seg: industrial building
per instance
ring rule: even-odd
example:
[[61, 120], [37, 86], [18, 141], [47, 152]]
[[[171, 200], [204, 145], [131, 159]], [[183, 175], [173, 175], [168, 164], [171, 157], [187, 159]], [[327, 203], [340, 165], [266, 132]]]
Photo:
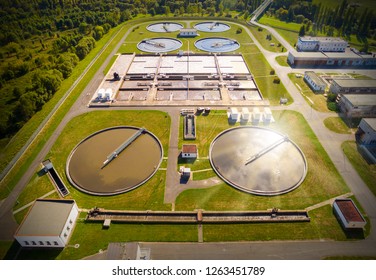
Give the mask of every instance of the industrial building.
[[183, 144], [182, 149], [182, 158], [187, 159], [193, 159], [197, 158], [198, 154], [198, 150], [196, 145], [194, 144]]
[[299, 37], [298, 40], [296, 47], [298, 51], [307, 52], [322, 52], [320, 51], [329, 52], [344, 52], [348, 46], [348, 42], [338, 37], [315, 37], [306, 36], [302, 37]]
[[376, 162], [376, 118], [363, 118], [360, 123], [357, 131], [355, 137], [356, 135], [356, 141], [363, 157], [370, 163], [375, 164]]
[[326, 85], [326, 84], [315, 72], [311, 71], [306, 71], [304, 75], [304, 80], [315, 93], [322, 93], [325, 91]]
[[372, 117], [376, 117], [376, 94], [340, 94], [337, 98], [337, 102], [340, 110], [346, 117], [350, 118], [357, 117], [355, 118]]
[[183, 28], [181, 29], [180, 30], [179, 37], [194, 37], [198, 36], [197, 30], [193, 28]]
[[74, 200], [61, 200], [41, 199], [37, 199], [22, 222], [15, 234], [14, 237], [22, 247], [39, 247], [62, 248], [66, 246], [72, 233], [74, 227], [79, 214], [79, 210]]
[[376, 80], [368, 79], [333, 79], [333, 80], [330, 87], [330, 91], [337, 94], [341, 93], [345, 94], [350, 93], [360, 93], [364, 94], [369, 93], [376, 94]]
[[363, 229], [366, 224], [366, 222], [359, 210], [351, 199], [336, 199], [333, 204], [334, 211], [341, 224], [345, 230], [354, 229]]
[[299, 68], [363, 68], [367, 69], [376, 67], [376, 53], [368, 54], [370, 53], [361, 53], [355, 50], [350, 49], [346, 48], [345, 52], [299, 52], [295, 50], [290, 51], [288, 55], [288, 62], [292, 67]]

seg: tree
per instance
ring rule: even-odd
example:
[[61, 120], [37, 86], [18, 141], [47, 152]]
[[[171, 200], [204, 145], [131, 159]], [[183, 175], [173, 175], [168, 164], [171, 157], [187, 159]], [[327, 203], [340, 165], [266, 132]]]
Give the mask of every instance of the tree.
[[301, 37], [305, 36], [305, 26], [303, 25], [301, 25], [299, 32], [299, 36]]
[[96, 41], [100, 40], [103, 36], [104, 32], [104, 28], [101, 26], [96, 26], [94, 29], [93, 36]]
[[295, 17], [293, 6], [290, 6], [288, 10], [287, 19], [288, 22], [292, 22], [294, 19], [294, 15]]

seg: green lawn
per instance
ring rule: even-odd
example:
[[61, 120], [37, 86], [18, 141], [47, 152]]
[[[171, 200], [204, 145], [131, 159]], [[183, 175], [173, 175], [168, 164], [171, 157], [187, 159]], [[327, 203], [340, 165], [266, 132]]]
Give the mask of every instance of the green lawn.
[[12, 245], [13, 242], [11, 241], [0, 241], [0, 260], [3, 260], [6, 255], [8, 251]]
[[[128, 125], [140, 127], [144, 127], [156, 135], [163, 145], [164, 151], [164, 156], [167, 156], [170, 126], [170, 117], [165, 113], [157, 111], [95, 111], [78, 116], [71, 120], [64, 129], [47, 156], [53, 163], [57, 171], [65, 182], [70, 190], [70, 194], [67, 198], [74, 198], [80, 208], [91, 208], [95, 206], [113, 209], [140, 209], [171, 210], [170, 205], [163, 204], [165, 180], [165, 171], [159, 171], [146, 183], [140, 187], [130, 192], [115, 196], [105, 197], [93, 196], [82, 193], [70, 185], [66, 178], [65, 173], [66, 160], [72, 149], [84, 138], [97, 131], [108, 127], [122, 125]], [[36, 174], [26, 187], [19, 197], [19, 204], [17, 204], [15, 209], [19, 208], [53, 189], [52, 185], [47, 176], [38, 177]]]
[[114, 242], [135, 242], [139, 241], [146, 242], [197, 242], [198, 236], [197, 225], [182, 225], [164, 224], [156, 225], [150, 224], [146, 225], [140, 224], [126, 224], [112, 223], [109, 229], [102, 229], [102, 223], [86, 223], [83, 221], [79, 221], [76, 225], [74, 232], [70, 240], [69, 245], [80, 244], [79, 248], [66, 247], [56, 259], [79, 259], [97, 253], [101, 249], [107, 249], [109, 243]]
[[[302, 75], [300, 78], [296, 77], [296, 73], [290, 73], [288, 75], [292, 83], [296, 86], [296, 84], [300, 86], [296, 88], [302, 93], [304, 98], [307, 102], [313, 109], [318, 111], [321, 112], [330, 112], [327, 106], [327, 101], [326, 97], [322, 94], [317, 93], [319, 94], [314, 93], [304, 80], [304, 78]], [[310, 100], [312, 100], [314, 104], [312, 104]]]
[[[276, 122], [269, 127], [288, 135], [302, 150], [307, 158], [308, 166], [308, 172], [305, 180], [300, 187], [289, 193], [280, 196], [266, 197], [250, 195], [237, 190], [224, 183], [207, 189], [201, 189], [187, 190], [180, 194], [176, 201], [176, 210], [191, 210], [195, 209], [216, 210], [263, 210], [275, 207], [282, 209], [302, 209], [315, 204], [348, 192], [349, 191], [345, 183], [309, 126], [301, 114], [291, 111], [274, 111], [273, 116]], [[210, 143], [221, 132], [230, 127], [226, 117], [218, 112], [216, 114], [210, 115], [204, 119], [199, 118], [196, 125], [199, 147], [200, 151], [208, 151]]]
[[281, 240], [297, 240], [318, 239], [347, 240], [348, 238], [333, 214], [331, 205], [328, 205], [308, 212], [311, 219], [311, 222], [293, 223], [269, 223], [222, 225], [203, 225], [204, 241], [207, 242], [220, 242], [221, 240], [234, 241], [258, 241]]
[[351, 134], [352, 132], [351, 130], [343, 120], [342, 118], [338, 117], [329, 117], [324, 120], [324, 125], [330, 130], [337, 133], [344, 134]]
[[263, 48], [269, 51], [276, 52], [282, 52], [287, 50], [283, 50], [281, 45], [279, 41], [273, 36], [272, 35], [271, 40], [266, 39], [267, 35], [270, 35], [269, 31], [261, 28], [263, 30], [259, 30], [258, 31], [259, 27], [253, 25], [249, 26], [249, 29], [256, 38], [259, 43], [263, 46]]
[[341, 146], [348, 159], [359, 175], [362, 179], [367, 185], [374, 195], [376, 196], [376, 165], [371, 165], [366, 162], [362, 156], [358, 152], [356, 143], [353, 141], [346, 141]]
[[289, 66], [289, 64], [287, 62], [287, 56], [277, 56], [276, 58], [276, 62], [277, 61], [279, 65], [284, 66]]

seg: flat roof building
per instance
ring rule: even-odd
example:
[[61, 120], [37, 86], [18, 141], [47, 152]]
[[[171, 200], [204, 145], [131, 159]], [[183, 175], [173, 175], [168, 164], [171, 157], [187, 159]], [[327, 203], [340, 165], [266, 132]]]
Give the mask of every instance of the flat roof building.
[[197, 158], [198, 150], [196, 145], [194, 144], [183, 144], [182, 149], [182, 158]]
[[376, 94], [340, 94], [338, 100], [338, 104], [341, 112], [345, 114], [345, 116], [350, 118], [354, 117], [358, 118], [367, 117], [376, 117]]
[[19, 227], [14, 236], [22, 247], [52, 247], [61, 248], [66, 246], [71, 235], [76, 221], [79, 214], [78, 208], [74, 200], [61, 200], [37, 199], [34, 203]]
[[346, 69], [353, 68], [374, 68], [376, 65], [376, 53], [366, 54], [360, 53], [350, 49], [347, 49], [343, 52], [323, 52], [325, 51], [317, 52], [299, 52], [295, 50], [290, 51], [288, 55], [288, 62], [292, 67], [299, 68], [342, 68]]
[[179, 37], [194, 37], [198, 36], [197, 30], [193, 28], [183, 28], [181, 29], [180, 30]]
[[319, 37], [303, 36], [305, 37], [300, 37], [299, 36], [298, 41], [296, 46], [298, 51], [319, 52], [323, 51], [328, 52], [343, 52], [347, 49], [348, 42], [338, 37]]
[[322, 93], [325, 91], [326, 85], [326, 84], [315, 72], [311, 71], [306, 71], [304, 75], [304, 79], [309, 86], [313, 91], [318, 93]]
[[333, 204], [333, 206], [335, 213], [340, 221], [340, 222], [344, 229], [363, 229], [366, 224], [366, 222], [364, 218], [354, 203], [351, 199], [336, 199]]
[[330, 91], [333, 93], [372, 93], [376, 94], [376, 80], [370, 79], [333, 79], [333, 80], [330, 87]]

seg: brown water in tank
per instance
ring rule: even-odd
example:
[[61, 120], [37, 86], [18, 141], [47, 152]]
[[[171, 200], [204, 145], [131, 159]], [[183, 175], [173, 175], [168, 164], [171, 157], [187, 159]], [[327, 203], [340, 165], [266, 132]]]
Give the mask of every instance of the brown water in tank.
[[138, 128], [116, 128], [101, 132], [87, 139], [79, 145], [73, 154], [69, 163], [69, 173], [73, 181], [81, 188], [90, 192], [101, 193], [105, 194], [122, 192], [133, 188], [151, 176], [159, 166], [162, 156], [162, 150], [157, 139], [147, 132], [142, 134], [137, 138], [106, 166], [102, 168], [103, 163], [112, 152], [138, 131]]

